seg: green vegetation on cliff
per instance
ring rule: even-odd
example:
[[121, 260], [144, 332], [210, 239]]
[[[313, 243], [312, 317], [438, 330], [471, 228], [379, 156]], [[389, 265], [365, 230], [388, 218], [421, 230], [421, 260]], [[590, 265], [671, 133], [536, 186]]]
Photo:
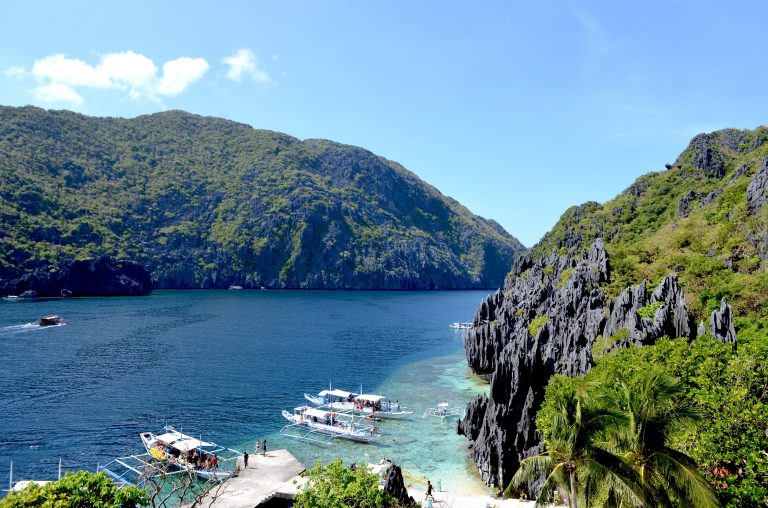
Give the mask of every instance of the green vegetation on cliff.
[[[678, 379], [683, 389], [673, 397], [675, 402], [699, 411], [704, 419], [677, 428], [665, 437], [665, 444], [690, 456], [718, 495], [721, 504], [729, 506], [758, 506], [768, 502], [768, 418], [765, 406], [768, 388], [768, 205], [768, 128], [760, 127], [751, 131], [730, 129], [696, 136], [680, 157], [663, 172], [645, 174], [620, 195], [605, 204], [589, 203], [570, 209], [532, 251], [539, 258], [553, 251], [571, 255], [585, 252], [596, 237], [604, 239], [611, 275], [603, 287], [610, 297], [619, 294], [624, 288], [647, 280], [654, 286], [669, 273], [677, 273], [691, 314], [704, 325], [693, 342], [687, 338], [661, 339], [653, 345], [619, 350], [613, 349], [618, 337], [598, 337], [592, 346], [594, 365], [583, 381], [559, 375], [551, 379], [542, 408], [538, 413], [537, 428], [548, 429], [557, 418], [557, 406], [562, 394], [578, 385], [594, 400], [616, 400], [622, 392], [637, 393], [649, 372]], [[735, 348], [706, 334], [711, 312], [719, 307], [722, 299], [733, 305], [738, 342]], [[638, 308], [640, 319], [652, 319], [661, 305], [657, 303]], [[636, 454], [626, 454], [625, 460], [636, 460]]]
[[361, 149], [324, 140], [299, 140], [280, 133], [255, 129], [243, 124], [175, 111], [128, 119], [88, 117], [65, 111], [0, 107], [0, 278], [66, 259], [85, 259], [105, 255], [133, 260], [148, 267], [157, 287], [226, 287], [233, 283], [247, 287], [427, 289], [434, 288], [498, 288], [514, 256], [523, 246], [495, 222], [475, 216], [454, 200], [444, 196], [398, 164]]

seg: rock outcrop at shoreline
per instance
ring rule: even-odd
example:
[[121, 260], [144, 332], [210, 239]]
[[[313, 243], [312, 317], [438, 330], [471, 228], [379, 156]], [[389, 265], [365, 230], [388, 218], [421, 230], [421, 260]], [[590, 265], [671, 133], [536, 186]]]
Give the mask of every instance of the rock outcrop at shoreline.
[[[535, 427], [535, 416], [542, 402], [548, 380], [554, 374], [583, 375], [592, 367], [594, 358], [615, 348], [650, 345], [662, 336], [696, 338], [696, 328], [675, 274], [668, 275], [652, 292], [644, 283], [624, 289], [616, 298], [608, 299], [600, 287], [609, 277], [608, 257], [602, 239], [597, 239], [585, 255], [574, 258], [551, 253], [535, 262], [529, 254], [520, 258], [507, 278], [503, 290], [487, 298], [476, 312], [473, 329], [464, 336], [468, 364], [476, 372], [490, 377], [490, 394], [478, 396], [468, 405], [464, 419], [458, 422], [458, 432], [473, 441], [472, 454], [484, 481], [500, 487], [506, 487], [523, 458], [543, 451], [543, 445]], [[726, 307], [713, 313], [710, 327], [721, 340], [735, 343], [735, 332], [731, 336], [733, 314]], [[526, 488], [530, 493], [537, 490], [535, 482]]]
[[125, 296], [146, 295], [152, 292], [151, 278], [148, 271], [138, 264], [130, 261], [112, 259], [107, 256], [96, 259], [65, 262], [60, 265], [40, 268], [25, 274], [0, 280], [0, 293], [18, 295], [28, 291], [36, 292], [38, 296], [50, 297], [55, 296]]

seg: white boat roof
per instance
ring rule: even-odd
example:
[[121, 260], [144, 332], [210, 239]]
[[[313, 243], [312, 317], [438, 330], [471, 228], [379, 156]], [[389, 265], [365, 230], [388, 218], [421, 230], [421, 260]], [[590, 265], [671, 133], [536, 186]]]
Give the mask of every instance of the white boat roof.
[[366, 394], [361, 394], [354, 398], [367, 401], [376, 402], [386, 399], [386, 397], [380, 395]]
[[439, 402], [438, 407], [449, 407], [449, 404], [447, 403], [440, 403]]
[[155, 437], [156, 439], [169, 444], [183, 452], [191, 450], [195, 448], [216, 446], [213, 443], [205, 442], [195, 438], [176, 432], [172, 432], [164, 434]]
[[335, 389], [332, 390], [324, 390], [320, 392], [319, 391], [319, 396], [331, 395], [346, 398], [353, 394], [351, 392]]
[[310, 408], [306, 410], [305, 410], [303, 414], [305, 416], [321, 418], [325, 418], [328, 413], [329, 412], [321, 410], [314, 408]]

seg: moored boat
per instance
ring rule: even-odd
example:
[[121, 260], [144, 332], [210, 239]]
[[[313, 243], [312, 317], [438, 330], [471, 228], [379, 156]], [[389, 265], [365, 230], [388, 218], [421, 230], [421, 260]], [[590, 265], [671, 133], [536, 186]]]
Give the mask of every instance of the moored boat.
[[372, 394], [357, 394], [342, 390], [335, 389], [320, 391], [316, 397], [308, 394], [304, 394], [305, 399], [319, 407], [340, 411], [349, 412], [358, 415], [380, 418], [398, 419], [405, 418], [414, 413], [398, 402], [393, 403], [384, 396]]
[[150, 432], [144, 432], [140, 433], [141, 440], [146, 450], [152, 458], [167, 465], [170, 469], [186, 471], [206, 480], [223, 481], [235, 472], [222, 467], [222, 462], [240, 454], [236, 451], [226, 448], [211, 442], [204, 441], [177, 431], [172, 427], [166, 426], [163, 434], [157, 435]]
[[[295, 408], [292, 413], [283, 409], [282, 414], [291, 424], [283, 428], [281, 433], [291, 427], [303, 427], [314, 433], [322, 434], [334, 438], [339, 438], [359, 442], [369, 442], [380, 437], [376, 428], [371, 425], [361, 423], [355, 420], [354, 416], [348, 414], [324, 410], [303, 405]], [[306, 437], [292, 436], [287, 436], [306, 439]]]
[[448, 417], [453, 416], [459, 415], [461, 410], [458, 406], [452, 407], [446, 402], [441, 402], [435, 407], [431, 407], [426, 409], [422, 417], [432, 416], [444, 419]]
[[455, 322], [450, 324], [450, 327], [454, 329], [469, 329], [473, 328], [473, 323], [469, 322]]

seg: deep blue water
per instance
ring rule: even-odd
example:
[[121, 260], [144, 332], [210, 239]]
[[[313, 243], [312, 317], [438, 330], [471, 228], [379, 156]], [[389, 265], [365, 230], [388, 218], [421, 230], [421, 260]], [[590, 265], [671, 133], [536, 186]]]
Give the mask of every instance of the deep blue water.
[[[169, 291], [158, 291], [147, 297], [37, 300], [20, 302], [0, 301], [0, 481], [7, 481], [10, 460], [14, 462], [14, 479], [53, 477], [60, 457], [66, 470], [94, 468], [118, 456], [142, 452], [138, 432], [159, 430], [167, 423], [225, 445], [240, 445], [274, 433], [285, 424], [279, 412], [302, 402], [302, 392], [317, 392], [333, 382], [334, 386], [375, 391], [392, 375], [411, 363], [439, 357], [459, 358], [462, 346], [459, 335], [447, 327], [451, 321], [470, 320], [485, 292]], [[25, 325], [48, 313], [60, 314], [68, 321], [67, 325], [42, 329]], [[300, 447], [296, 454], [306, 461], [313, 450]]]

